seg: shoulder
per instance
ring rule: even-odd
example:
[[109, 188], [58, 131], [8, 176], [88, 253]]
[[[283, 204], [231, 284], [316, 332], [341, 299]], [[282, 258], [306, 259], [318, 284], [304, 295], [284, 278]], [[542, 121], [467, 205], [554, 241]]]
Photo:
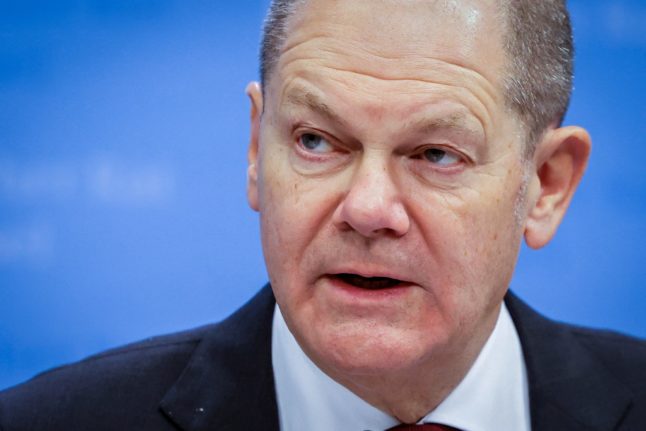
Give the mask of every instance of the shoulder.
[[113, 421], [116, 415], [108, 415], [108, 411], [119, 409], [122, 413], [116, 416], [122, 418], [136, 406], [141, 419], [157, 410], [157, 406], [166, 389], [181, 373], [194, 349], [207, 331], [213, 330], [214, 324], [184, 332], [156, 337], [103, 352], [75, 363], [59, 367], [45, 372], [24, 383], [0, 393], [0, 424], [11, 423], [21, 424], [26, 429], [58, 429], [56, 425], [66, 417], [105, 416], [105, 420]]
[[[270, 347], [271, 318], [275, 305], [268, 285], [246, 304], [222, 322], [168, 335], [158, 336], [96, 354], [78, 362], [47, 371], [22, 384], [0, 392], [0, 431], [22, 431], [91, 429], [95, 431], [121, 429], [154, 430], [177, 430], [172, 423], [179, 418], [168, 419], [168, 411], [159, 407], [172, 401], [173, 412], [189, 417], [195, 412], [190, 402], [211, 397], [228, 400], [237, 389], [239, 377], [271, 372]], [[261, 360], [265, 367], [258, 366]]]
[[646, 360], [646, 340], [609, 330], [591, 328], [555, 321], [543, 316], [531, 308], [510, 291], [506, 299], [506, 304], [514, 321], [522, 343], [529, 353], [535, 353], [541, 356], [547, 356], [551, 354], [562, 356], [576, 360], [581, 360], [583, 355], [593, 357], [602, 366], [619, 376], [625, 375], [631, 379], [646, 379], [646, 369], [643, 365]]
[[611, 331], [587, 328], [554, 321], [540, 315], [511, 293], [505, 299], [520, 339], [526, 364], [530, 393], [530, 399], [534, 400], [532, 414], [536, 420], [552, 417], [555, 412], [566, 412], [579, 423], [592, 425], [601, 423], [612, 424], [621, 419], [628, 429], [642, 429], [646, 421], [646, 353], [646, 340]]
[[564, 325], [574, 338], [590, 352], [605, 368], [609, 372], [628, 386], [632, 388], [634, 392], [639, 392], [646, 397], [646, 340], [641, 339], [623, 334], [614, 331], [593, 329], [570, 325]]

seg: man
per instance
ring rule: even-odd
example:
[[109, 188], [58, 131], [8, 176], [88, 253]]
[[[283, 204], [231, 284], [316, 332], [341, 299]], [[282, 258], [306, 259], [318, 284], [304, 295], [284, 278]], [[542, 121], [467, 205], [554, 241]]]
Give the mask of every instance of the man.
[[400, 424], [435, 423], [435, 429], [488, 430], [646, 430], [646, 346], [641, 340], [552, 323], [536, 314], [507, 291], [522, 238], [533, 248], [543, 247], [555, 233], [587, 164], [590, 136], [580, 127], [560, 127], [571, 89], [571, 35], [565, 6], [559, 1], [397, 0], [275, 0], [264, 31], [260, 84], [253, 83], [246, 89], [251, 101], [251, 141], [249, 149], [248, 200], [260, 215], [262, 242], [272, 290], [265, 288], [248, 304], [221, 324], [126, 346], [47, 373], [0, 395], [0, 426], [3, 430], [136, 429], [229, 430], [258, 429], [383, 430]]

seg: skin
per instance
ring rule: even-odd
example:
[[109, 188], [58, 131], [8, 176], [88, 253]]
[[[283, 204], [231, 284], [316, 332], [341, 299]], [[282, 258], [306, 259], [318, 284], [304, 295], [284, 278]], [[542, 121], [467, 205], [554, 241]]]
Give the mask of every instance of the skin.
[[[535, 249], [546, 244], [555, 232], [586, 165], [591, 143], [585, 130], [575, 127], [549, 128], [530, 161], [523, 157], [522, 125], [506, 107], [500, 81], [506, 63], [495, 3], [490, 1], [368, 0], [355, 1], [311, 0], [289, 22], [289, 35], [278, 63], [263, 92], [256, 82], [246, 88], [252, 103], [248, 177], [249, 206], [260, 213], [262, 241], [269, 276], [279, 306], [292, 333], [308, 356], [326, 373], [370, 403], [406, 423], [415, 422], [437, 406], [463, 378], [492, 331], [513, 272], [522, 236]], [[358, 287], [337, 276], [341, 273], [401, 280], [396, 286], [379, 290]]]

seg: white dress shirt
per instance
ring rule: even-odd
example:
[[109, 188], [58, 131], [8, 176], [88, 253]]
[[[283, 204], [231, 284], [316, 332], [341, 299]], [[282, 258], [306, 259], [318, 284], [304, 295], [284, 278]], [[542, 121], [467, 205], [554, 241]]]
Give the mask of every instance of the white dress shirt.
[[[495, 327], [476, 360], [464, 378], [441, 404], [422, 419], [419, 423], [432, 422], [453, 426], [465, 431], [530, 431], [530, 421], [527, 376], [519, 338], [507, 309], [503, 304]], [[369, 404], [320, 370], [304, 353], [287, 327], [279, 308], [275, 307], [272, 332], [272, 356], [281, 431], [383, 431], [399, 423], [396, 419]]]

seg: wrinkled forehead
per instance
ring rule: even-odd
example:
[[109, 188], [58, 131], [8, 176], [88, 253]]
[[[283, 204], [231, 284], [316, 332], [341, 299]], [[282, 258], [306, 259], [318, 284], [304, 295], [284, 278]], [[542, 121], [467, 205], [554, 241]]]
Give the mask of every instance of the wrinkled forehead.
[[495, 0], [305, 0], [297, 9], [288, 22], [287, 37], [281, 51], [278, 67], [283, 59], [298, 50], [305, 51], [313, 59], [345, 54], [359, 60], [365, 60], [362, 66], [382, 73], [405, 74], [420, 66], [425, 59], [437, 59], [474, 70], [493, 83], [500, 83], [505, 61], [503, 46], [503, 28], [499, 1]]

